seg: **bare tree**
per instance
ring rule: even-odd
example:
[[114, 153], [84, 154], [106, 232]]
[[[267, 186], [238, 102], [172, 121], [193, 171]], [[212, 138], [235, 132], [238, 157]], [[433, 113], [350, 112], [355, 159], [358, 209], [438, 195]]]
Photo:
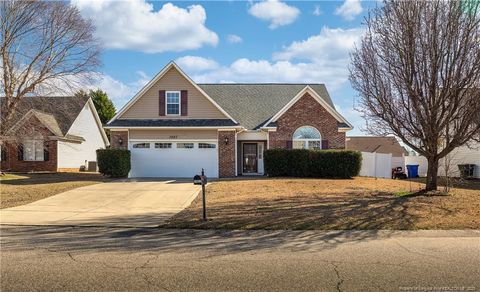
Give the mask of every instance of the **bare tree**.
[[352, 54], [352, 63], [350, 69], [350, 80], [354, 89], [358, 92], [362, 100], [360, 110], [368, 122], [367, 128], [369, 132], [379, 135], [394, 134], [410, 147], [428, 159], [428, 165], [426, 190], [436, 190], [439, 161], [454, 149], [468, 142], [480, 132], [480, 63], [480, 2], [470, 1], [468, 9], [459, 1], [396, 1], [390, 0], [375, 8], [366, 19], [366, 33], [361, 42]]
[[90, 21], [82, 18], [77, 8], [64, 1], [16, 1], [0, 1], [0, 36], [1, 40], [0, 49], [0, 86], [2, 90], [4, 110], [2, 114], [2, 123], [7, 124], [13, 116], [18, 105], [25, 96], [39, 94], [51, 91], [57, 91], [72, 82], [84, 80], [92, 70], [99, 65], [100, 45], [94, 37], [94, 27]]

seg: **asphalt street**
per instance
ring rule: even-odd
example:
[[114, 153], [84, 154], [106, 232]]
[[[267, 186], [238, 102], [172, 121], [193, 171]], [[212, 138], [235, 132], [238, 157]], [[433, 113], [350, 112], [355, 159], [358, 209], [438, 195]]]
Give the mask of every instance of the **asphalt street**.
[[214, 231], [192, 230], [165, 230], [153, 228], [138, 228], [128, 229], [83, 227], [25, 226], [19, 227], [1, 226], [1, 291], [242, 291], [480, 291], [480, 231]]

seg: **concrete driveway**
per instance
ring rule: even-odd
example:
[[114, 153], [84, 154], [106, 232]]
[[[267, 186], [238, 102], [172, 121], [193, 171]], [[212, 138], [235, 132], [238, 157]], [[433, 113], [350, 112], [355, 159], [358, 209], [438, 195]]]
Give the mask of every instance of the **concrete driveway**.
[[71, 226], [114, 226], [137, 227], [156, 227], [172, 216], [187, 207], [196, 197], [200, 190], [200, 186], [195, 186], [190, 182], [164, 181], [127, 181], [123, 182], [115, 182], [93, 185], [75, 189], [41, 200], [26, 205], [0, 210], [0, 224], [25, 225], [48, 225]]

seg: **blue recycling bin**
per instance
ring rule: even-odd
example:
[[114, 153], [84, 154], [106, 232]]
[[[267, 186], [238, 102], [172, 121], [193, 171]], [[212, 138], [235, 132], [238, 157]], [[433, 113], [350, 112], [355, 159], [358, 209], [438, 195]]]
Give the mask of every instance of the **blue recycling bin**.
[[415, 178], [419, 177], [418, 174], [418, 169], [419, 165], [406, 165], [406, 166], [408, 173], [408, 178]]

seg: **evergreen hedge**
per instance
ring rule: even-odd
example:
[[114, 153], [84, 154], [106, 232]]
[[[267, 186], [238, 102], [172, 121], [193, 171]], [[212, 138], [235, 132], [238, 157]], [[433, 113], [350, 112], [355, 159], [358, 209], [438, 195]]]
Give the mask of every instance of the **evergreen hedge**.
[[98, 149], [96, 152], [97, 156], [97, 160], [99, 172], [105, 175], [117, 178], [127, 177], [131, 167], [130, 157], [131, 157], [130, 151], [125, 149]]
[[318, 150], [296, 149], [269, 149], [264, 151], [264, 164], [266, 174], [273, 177], [279, 176], [302, 177], [331, 178], [350, 178], [358, 175], [361, 169], [362, 157], [360, 152], [347, 150]]

